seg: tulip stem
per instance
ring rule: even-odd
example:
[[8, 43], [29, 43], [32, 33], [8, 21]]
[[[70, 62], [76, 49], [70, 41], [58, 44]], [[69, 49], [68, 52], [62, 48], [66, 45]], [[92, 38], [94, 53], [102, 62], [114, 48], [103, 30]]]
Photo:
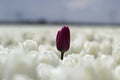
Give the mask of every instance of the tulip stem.
[[63, 60], [64, 52], [61, 52], [61, 60]]

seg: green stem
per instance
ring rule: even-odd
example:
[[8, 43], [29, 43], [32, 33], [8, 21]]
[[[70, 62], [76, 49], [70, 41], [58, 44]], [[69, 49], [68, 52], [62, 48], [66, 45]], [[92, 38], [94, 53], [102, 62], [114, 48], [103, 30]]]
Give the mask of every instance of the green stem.
[[64, 52], [61, 52], [61, 60], [63, 60], [64, 54]]

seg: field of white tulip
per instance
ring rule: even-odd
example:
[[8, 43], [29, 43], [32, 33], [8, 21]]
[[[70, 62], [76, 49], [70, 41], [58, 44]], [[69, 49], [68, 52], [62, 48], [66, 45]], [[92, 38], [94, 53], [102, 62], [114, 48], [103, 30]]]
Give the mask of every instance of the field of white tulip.
[[55, 26], [49, 25], [0, 25], [0, 80], [120, 80], [120, 29], [119, 27], [113, 28], [115, 27], [92, 27], [84, 26], [86, 27], [69, 26], [71, 34], [71, 38], [70, 49], [66, 52], [63, 60], [60, 59], [60, 53], [56, 48], [56, 39], [57, 31], [63, 26], [59, 25]]

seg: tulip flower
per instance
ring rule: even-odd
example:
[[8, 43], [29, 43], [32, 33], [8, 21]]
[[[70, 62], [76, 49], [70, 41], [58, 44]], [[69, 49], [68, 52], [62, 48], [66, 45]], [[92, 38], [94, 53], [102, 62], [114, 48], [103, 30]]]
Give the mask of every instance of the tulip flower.
[[63, 26], [61, 30], [58, 31], [56, 39], [56, 44], [57, 48], [61, 53], [61, 60], [63, 60], [64, 52], [65, 52], [69, 49], [70, 45], [70, 31], [68, 26]]

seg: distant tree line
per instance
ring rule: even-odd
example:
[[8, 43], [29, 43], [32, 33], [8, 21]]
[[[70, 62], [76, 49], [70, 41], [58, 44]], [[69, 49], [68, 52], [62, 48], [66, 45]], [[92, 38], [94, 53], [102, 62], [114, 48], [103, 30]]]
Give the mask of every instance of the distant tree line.
[[61, 21], [51, 21], [51, 22], [44, 19], [39, 19], [41, 20], [33, 21], [26, 20], [22, 21], [0, 21], [0, 24], [44, 24], [42, 25], [50, 24], [54, 25], [59, 24], [65, 24], [78, 25], [120, 25], [120, 23], [113, 23], [109, 22], [111, 23], [101, 22], [75, 22]]

